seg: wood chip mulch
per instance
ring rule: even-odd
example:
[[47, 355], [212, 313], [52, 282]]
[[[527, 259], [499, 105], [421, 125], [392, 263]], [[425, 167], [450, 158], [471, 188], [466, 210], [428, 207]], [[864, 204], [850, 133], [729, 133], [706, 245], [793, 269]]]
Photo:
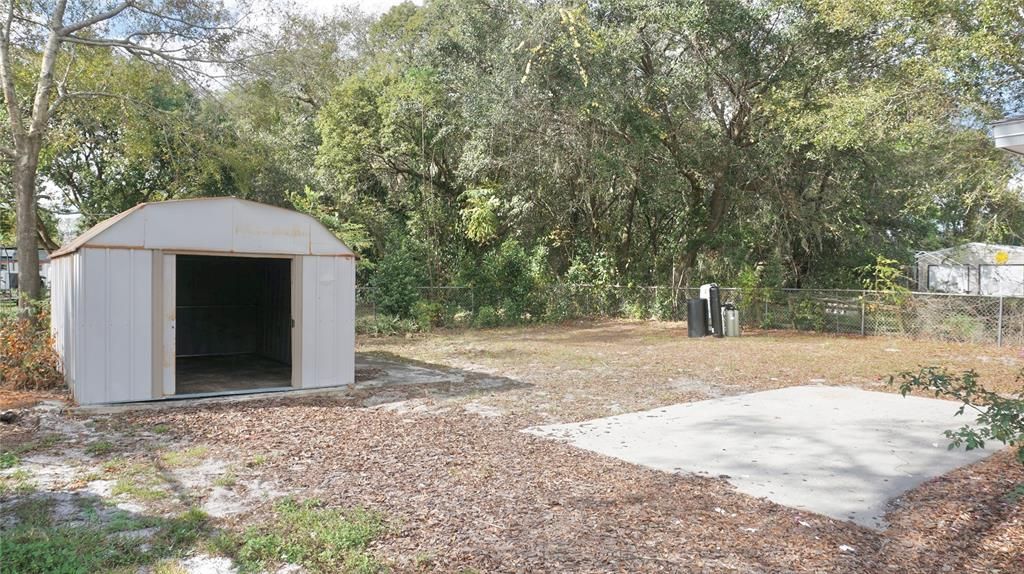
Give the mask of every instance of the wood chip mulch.
[[[899, 500], [889, 518], [892, 526], [882, 533], [740, 494], [723, 480], [658, 472], [522, 433], [523, 421], [514, 416], [482, 417], [455, 410], [415, 413], [353, 407], [352, 402], [323, 399], [281, 399], [119, 415], [135, 425], [169, 424], [181, 439], [215, 445], [216, 450], [243, 458], [262, 453], [268, 458], [258, 471], [282, 487], [344, 507], [361, 506], [385, 513], [392, 528], [375, 544], [374, 553], [398, 572], [475, 570], [481, 572], [893, 572], [1024, 573], [1024, 500], [1007, 495], [1024, 480], [1024, 470], [1008, 450], [922, 485]], [[259, 520], [258, 511], [243, 520]]]

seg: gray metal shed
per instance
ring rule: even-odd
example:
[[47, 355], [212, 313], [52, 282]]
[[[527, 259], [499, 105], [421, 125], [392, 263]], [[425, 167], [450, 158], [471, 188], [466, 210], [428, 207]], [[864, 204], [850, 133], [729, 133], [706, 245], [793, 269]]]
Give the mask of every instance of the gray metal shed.
[[354, 330], [355, 254], [315, 219], [293, 211], [234, 198], [210, 198], [142, 204], [98, 224], [51, 255], [51, 292], [52, 330], [67, 382], [79, 404], [139, 401], [181, 396], [346, 385], [354, 382]]

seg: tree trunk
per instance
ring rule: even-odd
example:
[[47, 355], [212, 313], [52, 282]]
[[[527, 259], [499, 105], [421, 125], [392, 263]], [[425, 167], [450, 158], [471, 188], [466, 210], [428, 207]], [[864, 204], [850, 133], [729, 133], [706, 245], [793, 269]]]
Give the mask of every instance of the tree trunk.
[[14, 164], [13, 179], [16, 200], [17, 246], [19, 290], [19, 307], [24, 312], [28, 310], [31, 301], [40, 299], [42, 294], [38, 253], [37, 220], [36, 175], [38, 164], [38, 152], [22, 154]]

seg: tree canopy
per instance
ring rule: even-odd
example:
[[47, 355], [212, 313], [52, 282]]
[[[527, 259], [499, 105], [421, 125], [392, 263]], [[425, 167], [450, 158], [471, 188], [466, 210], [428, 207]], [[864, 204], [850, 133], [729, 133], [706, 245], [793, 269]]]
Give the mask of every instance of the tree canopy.
[[[624, 0], [529, 2], [522, 0], [428, 0], [422, 5], [400, 4], [378, 18], [346, 10], [325, 17], [283, 12], [276, 20], [273, 37], [253, 41], [258, 54], [235, 68], [220, 89], [204, 89], [160, 66], [145, 66], [113, 49], [76, 60], [86, 86], [115, 82], [122, 97], [83, 100], [55, 115], [39, 169], [56, 206], [80, 212], [86, 225], [138, 202], [184, 196], [235, 195], [309, 211], [361, 252], [361, 279], [373, 283], [374, 272], [430, 284], [513, 285], [517, 272], [553, 280], [570, 276], [636, 284], [741, 283], [746, 285], [856, 287], [859, 271], [880, 257], [908, 263], [914, 252], [974, 240], [1021, 243], [1024, 225], [1019, 162], [991, 146], [986, 129], [993, 120], [1024, 110], [1024, 11], [999, 0], [770, 0]], [[401, 265], [420, 267], [402, 275]]]

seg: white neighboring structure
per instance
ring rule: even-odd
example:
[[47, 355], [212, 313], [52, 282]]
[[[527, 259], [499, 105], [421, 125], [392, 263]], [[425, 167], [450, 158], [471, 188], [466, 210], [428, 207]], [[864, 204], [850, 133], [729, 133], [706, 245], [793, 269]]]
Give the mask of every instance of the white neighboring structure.
[[1002, 121], [995, 123], [992, 127], [996, 147], [1004, 149], [1024, 156], [1024, 117], [1016, 117], [1014, 118], [1008, 118]]
[[968, 243], [963, 245], [930, 252], [917, 253], [916, 262], [919, 289], [923, 291], [994, 296], [1024, 297], [1024, 247], [981, 243]]
[[[0, 245], [0, 291], [12, 291], [16, 289], [18, 285], [18, 260], [17, 249], [14, 247], [9, 247]], [[44, 285], [48, 285], [49, 267], [50, 263], [49, 259], [49, 255], [45, 250], [39, 249], [38, 254], [40, 265], [40, 276]]]
[[290, 388], [311, 388], [353, 384], [354, 378], [355, 255], [315, 219], [297, 212], [234, 198], [210, 198], [142, 204], [98, 224], [51, 255], [52, 328], [57, 352], [62, 357], [66, 382], [80, 404], [151, 400], [180, 395], [175, 374], [180, 345], [194, 350], [189, 353], [213, 356], [246, 349], [290, 367]]

